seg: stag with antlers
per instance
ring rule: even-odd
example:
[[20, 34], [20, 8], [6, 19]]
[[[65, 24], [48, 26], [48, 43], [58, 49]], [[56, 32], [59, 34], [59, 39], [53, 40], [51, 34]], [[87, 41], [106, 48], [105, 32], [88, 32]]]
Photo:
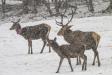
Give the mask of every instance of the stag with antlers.
[[[61, 22], [57, 22], [56, 20], [56, 24], [59, 26], [61, 26], [61, 28], [57, 34], [57, 35], [62, 36], [63, 36], [66, 41], [71, 44], [74, 44], [75, 46], [76, 43], [82, 45], [86, 45], [86, 50], [92, 49], [94, 53], [94, 57], [93, 64], [91, 65], [95, 65], [95, 60], [97, 56], [98, 64], [99, 67], [100, 65], [100, 63], [99, 54], [97, 50], [100, 39], [100, 35], [95, 32], [84, 32], [79, 30], [75, 31], [73, 31], [70, 29], [72, 26], [68, 24], [72, 21], [73, 17], [73, 14], [74, 16], [73, 11], [72, 9], [72, 15], [70, 19], [71, 20], [67, 20], [69, 21], [65, 24], [63, 24], [63, 20], [64, 16], [62, 15], [65, 15], [65, 11], [64, 14], [61, 15]], [[77, 64], [80, 64], [78, 57], [77, 58]]]
[[[32, 47], [32, 40], [43, 39], [41, 40], [45, 43], [44, 44], [42, 48], [40, 53], [43, 53], [44, 48], [47, 42], [47, 38], [49, 37], [49, 33], [51, 29], [52, 28], [48, 25], [44, 23], [38, 25], [32, 26], [27, 26], [23, 28], [21, 28], [21, 26], [19, 22], [20, 22], [20, 18], [17, 22], [13, 22], [12, 20], [13, 24], [10, 29], [11, 30], [16, 30], [17, 34], [18, 34], [22, 36], [27, 40], [28, 40], [28, 48], [29, 46], [28, 50], [28, 54], [33, 54]], [[49, 52], [51, 52], [50, 47], [49, 45]]]

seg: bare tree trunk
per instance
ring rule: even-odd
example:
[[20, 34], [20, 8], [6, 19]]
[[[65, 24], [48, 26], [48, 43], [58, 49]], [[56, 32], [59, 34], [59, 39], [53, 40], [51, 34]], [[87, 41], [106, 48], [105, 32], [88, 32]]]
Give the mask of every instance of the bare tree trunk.
[[50, 5], [50, 3], [46, 1], [43, 2], [47, 8], [48, 11], [51, 17], [53, 15]]
[[33, 0], [33, 8], [32, 13], [36, 13], [35, 14], [37, 13], [37, 9], [36, 8], [39, 1], [40, 0]]
[[106, 10], [103, 11], [105, 12], [112, 12], [112, 0], [110, 0], [110, 5], [108, 6]]
[[28, 8], [28, 4], [29, 0], [23, 0], [23, 12], [24, 14], [28, 14], [29, 9]]
[[5, 10], [6, 0], [2, 0], [2, 7], [3, 19], [5, 16]]
[[58, 1], [56, 0], [55, 1], [55, 7], [56, 13], [59, 13]]
[[60, 0], [55, 0], [55, 6], [56, 14], [59, 14], [61, 12], [59, 10], [61, 6], [63, 0], [62, 1]]
[[93, 13], [94, 12], [93, 1], [94, 0], [86, 0], [88, 6], [88, 10]]
[[[66, 1], [62, 0], [55, 0], [55, 10], [57, 15], [60, 14], [60, 8], [66, 8], [67, 4], [67, 0]], [[65, 6], [64, 7], [64, 5], [65, 5]]]

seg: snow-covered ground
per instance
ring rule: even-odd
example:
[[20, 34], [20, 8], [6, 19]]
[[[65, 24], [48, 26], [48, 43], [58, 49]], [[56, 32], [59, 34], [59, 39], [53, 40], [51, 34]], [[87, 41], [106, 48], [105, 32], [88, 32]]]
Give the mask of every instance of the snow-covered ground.
[[[81, 65], [77, 66], [76, 63], [76, 58], [72, 59], [72, 63], [74, 70], [74, 72], [71, 72], [68, 63], [65, 59], [60, 70], [60, 73], [57, 74], [55, 73], [58, 67], [59, 59], [59, 58], [56, 53], [52, 50], [52, 52], [50, 53], [48, 53], [48, 47], [46, 47], [43, 54], [41, 54], [39, 53], [42, 47], [43, 42], [41, 40], [37, 40], [33, 41], [33, 48], [34, 54], [32, 55], [28, 55], [27, 52], [27, 42], [22, 36], [18, 35], [17, 35], [15, 31], [10, 31], [9, 28], [11, 27], [12, 23], [7, 23], [0, 25], [0, 75], [83, 75], [112, 75], [112, 16], [105, 16], [103, 17], [96, 17], [77, 19], [73, 19], [71, 25], [75, 25], [70, 29], [75, 30], [90, 31], [94, 31], [100, 34], [101, 36], [101, 40], [98, 49], [100, 57], [101, 63], [101, 67], [97, 67], [97, 62], [95, 66], [92, 66], [93, 58], [93, 54], [92, 50], [90, 50], [86, 51], [87, 57], [88, 55], [87, 71], [81, 71]], [[53, 39], [54, 37], [58, 37], [58, 42], [60, 45], [64, 43], [66, 43], [63, 39], [62, 37], [59, 37], [55, 34], [59, 31], [60, 27], [55, 24], [55, 20], [43, 20], [45, 21], [40, 21], [24, 23], [21, 23], [22, 27], [30, 25], [36, 25], [44, 22], [50, 25], [51, 25], [52, 29], [50, 34], [50, 38]]]

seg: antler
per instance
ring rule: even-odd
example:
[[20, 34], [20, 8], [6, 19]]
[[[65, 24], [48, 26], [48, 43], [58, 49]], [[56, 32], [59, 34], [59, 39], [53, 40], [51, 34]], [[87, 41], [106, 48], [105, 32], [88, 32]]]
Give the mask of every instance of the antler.
[[65, 25], [67, 25], [72, 21], [74, 14], [74, 12], [71, 8], [72, 12], [72, 15], [70, 21], [68, 18], [68, 23]]
[[58, 26], [62, 26], [63, 25], [60, 21], [59, 23], [55, 18], [55, 21]]
[[56, 20], [55, 20], [57, 25], [61, 26], [65, 25], [63, 23], [63, 19], [67, 10], [66, 8], [63, 14], [62, 12], [60, 15], [61, 19], [61, 22], [59, 22]]
[[21, 19], [18, 19], [17, 22], [20, 22]]

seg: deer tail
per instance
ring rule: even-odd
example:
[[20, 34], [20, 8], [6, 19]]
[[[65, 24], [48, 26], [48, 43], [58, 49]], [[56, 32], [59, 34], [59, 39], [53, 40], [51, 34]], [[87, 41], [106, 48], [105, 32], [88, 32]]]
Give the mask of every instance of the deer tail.
[[93, 32], [92, 35], [93, 38], [96, 44], [96, 46], [97, 48], [100, 40], [100, 35], [96, 34], [98, 33]]

